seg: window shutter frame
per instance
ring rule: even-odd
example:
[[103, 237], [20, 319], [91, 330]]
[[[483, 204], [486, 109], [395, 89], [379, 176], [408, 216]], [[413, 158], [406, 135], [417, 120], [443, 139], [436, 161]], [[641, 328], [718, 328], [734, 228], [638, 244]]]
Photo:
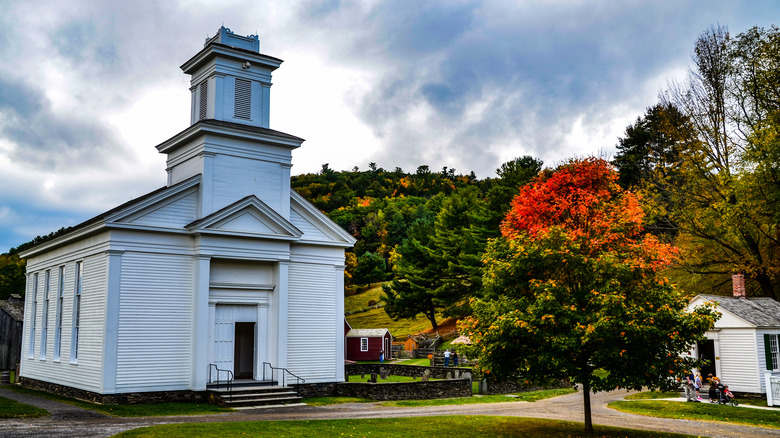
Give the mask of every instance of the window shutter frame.
[[766, 369], [771, 371], [775, 369], [775, 366], [771, 350], [771, 337], [777, 335], [764, 334], [765, 360], [766, 358]]

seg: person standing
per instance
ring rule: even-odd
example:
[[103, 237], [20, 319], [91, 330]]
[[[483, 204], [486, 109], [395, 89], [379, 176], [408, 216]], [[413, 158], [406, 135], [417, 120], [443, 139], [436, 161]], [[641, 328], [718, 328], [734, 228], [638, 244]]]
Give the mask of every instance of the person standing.
[[698, 402], [699, 401], [703, 400], [702, 399], [700, 395], [700, 391], [703, 385], [702, 377], [700, 372], [697, 372], [695, 377], [694, 386]]
[[383, 363], [384, 359], [384, 350], [381, 350], [380, 353], [380, 363]]
[[448, 348], [444, 353], [444, 367], [448, 367], [449, 365], [449, 361], [451, 354]]
[[696, 394], [694, 386], [695, 382], [695, 377], [693, 373], [689, 372], [685, 377], [684, 387], [686, 399], [687, 402], [699, 402], [696, 398]]
[[459, 361], [458, 353], [456, 351], [452, 353], [453, 362], [453, 366], [456, 367], [458, 367]]

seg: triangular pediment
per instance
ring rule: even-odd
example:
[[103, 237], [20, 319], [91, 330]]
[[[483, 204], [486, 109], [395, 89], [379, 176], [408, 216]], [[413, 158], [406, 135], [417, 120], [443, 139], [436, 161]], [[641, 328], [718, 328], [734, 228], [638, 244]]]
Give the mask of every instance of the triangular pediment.
[[291, 191], [290, 216], [290, 222], [303, 232], [303, 234], [300, 240], [302, 243], [323, 244], [350, 247], [354, 245], [356, 239], [295, 191]]
[[106, 223], [115, 226], [123, 226], [147, 228], [158, 228], [181, 229], [187, 224], [193, 221], [197, 216], [198, 189], [199, 177], [195, 177], [183, 182], [148, 195], [142, 199], [112, 213], [106, 217]]
[[206, 234], [237, 235], [241, 236], [287, 240], [297, 240], [304, 234], [288, 221], [254, 195], [250, 195], [224, 208], [186, 226], [191, 232]]

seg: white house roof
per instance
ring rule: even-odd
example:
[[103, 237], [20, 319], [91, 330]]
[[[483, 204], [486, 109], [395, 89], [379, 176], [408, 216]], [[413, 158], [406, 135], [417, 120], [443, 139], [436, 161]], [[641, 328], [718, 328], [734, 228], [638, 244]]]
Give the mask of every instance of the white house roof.
[[389, 329], [351, 329], [346, 336], [349, 337], [382, 337], [385, 333], [389, 333]]
[[698, 295], [703, 299], [709, 301], [718, 303], [719, 308], [727, 311], [753, 325], [757, 327], [780, 327], [780, 302], [770, 298], [736, 298], [727, 296], [707, 295]]

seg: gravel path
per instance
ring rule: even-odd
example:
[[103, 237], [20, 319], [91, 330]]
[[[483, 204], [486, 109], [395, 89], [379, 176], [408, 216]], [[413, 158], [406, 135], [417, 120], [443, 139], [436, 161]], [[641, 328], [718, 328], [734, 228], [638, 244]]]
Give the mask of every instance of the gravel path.
[[[108, 437], [123, 431], [150, 425], [178, 423], [241, 421], [267, 421], [325, 419], [410, 417], [444, 415], [493, 415], [542, 418], [583, 422], [582, 393], [577, 393], [534, 402], [518, 402], [407, 408], [382, 407], [375, 403], [359, 403], [314, 407], [308, 406], [247, 410], [224, 414], [193, 416], [127, 418], [113, 417], [61, 403], [18, 393], [0, 388], [0, 396], [49, 410], [52, 416], [38, 419], [0, 420], [0, 437]], [[626, 392], [611, 392], [592, 394], [592, 417], [594, 425], [605, 425], [715, 437], [780, 437], [780, 429], [774, 429], [719, 423], [647, 417], [624, 413], [605, 407], [608, 402], [622, 399]]]

